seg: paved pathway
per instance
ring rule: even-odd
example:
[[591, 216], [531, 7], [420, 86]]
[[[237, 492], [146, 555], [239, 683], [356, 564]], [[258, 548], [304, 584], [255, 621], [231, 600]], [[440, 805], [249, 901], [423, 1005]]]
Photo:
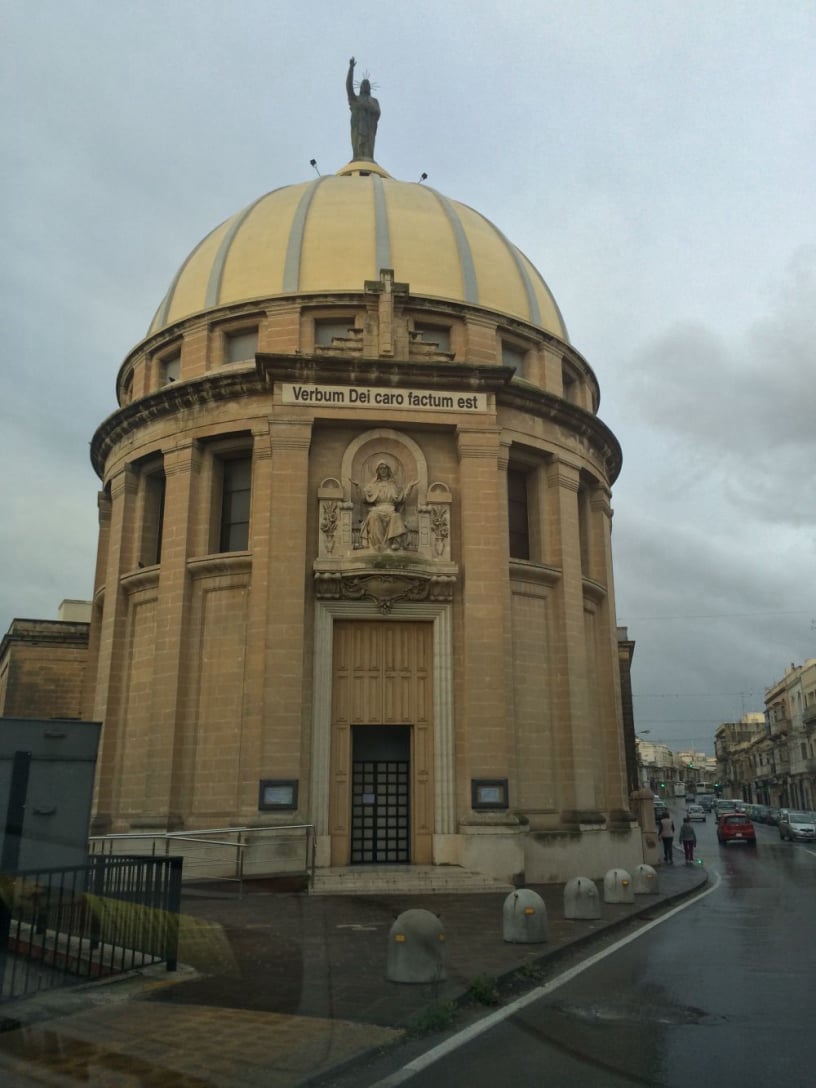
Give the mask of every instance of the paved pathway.
[[[562, 918], [563, 886], [536, 886], [548, 909], [550, 937], [546, 945], [507, 945], [502, 938], [503, 895], [484, 894], [407, 897], [322, 897], [288, 894], [185, 893], [180, 959], [186, 966], [175, 975], [152, 968], [122, 980], [84, 986], [6, 1006], [4, 1013], [22, 1022], [18, 1029], [0, 1033], [0, 1083], [15, 1088], [43, 1085], [94, 1088], [259, 1088], [295, 1085], [374, 1049], [399, 1041], [412, 1021], [433, 1003], [460, 1000], [476, 978], [531, 980], [561, 952], [693, 890], [706, 880], [703, 869], [678, 866], [660, 871], [660, 894], [638, 897], [634, 905], [602, 905], [602, 919], [570, 923]], [[392, 921], [402, 910], [419, 906], [439, 913], [447, 934], [447, 980], [436, 985], [399, 985], [385, 980], [387, 937]]]

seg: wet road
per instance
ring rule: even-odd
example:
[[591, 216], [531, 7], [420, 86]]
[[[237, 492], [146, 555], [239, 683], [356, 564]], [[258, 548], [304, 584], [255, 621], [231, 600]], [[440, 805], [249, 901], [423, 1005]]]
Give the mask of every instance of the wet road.
[[816, 1083], [816, 1027], [813, 1022], [816, 972], [816, 845], [781, 842], [776, 829], [757, 825], [758, 847], [718, 846], [712, 819], [697, 825], [698, 851], [718, 888], [488, 1032], [412, 1077], [409, 1083], [417, 1088], [447, 1088], [456, 1083], [478, 1088], [497, 1084], [593, 1086], [600, 1088], [641, 1085], [657, 1088], [709, 1084], [722, 1088], [743, 1088], [754, 1084], [809, 1088]]

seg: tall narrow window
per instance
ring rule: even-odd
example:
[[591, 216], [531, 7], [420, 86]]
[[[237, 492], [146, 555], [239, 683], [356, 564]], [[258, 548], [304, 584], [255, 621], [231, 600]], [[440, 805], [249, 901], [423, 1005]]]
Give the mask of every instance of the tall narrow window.
[[526, 560], [530, 558], [530, 542], [528, 508], [527, 481], [527, 473], [521, 470], [509, 469], [507, 475], [508, 500], [509, 542], [509, 557]]
[[591, 497], [588, 487], [582, 483], [579, 488], [578, 495], [578, 519], [580, 548], [582, 572], [584, 577], [591, 577], [591, 570], [592, 549], [591, 542], [591, 522], [592, 514], [590, 502]]
[[525, 351], [520, 347], [508, 341], [501, 340], [501, 349], [502, 365], [515, 368], [516, 376], [524, 377], [524, 369]]
[[580, 405], [580, 383], [578, 374], [566, 365], [562, 365], [562, 375], [563, 395], [564, 399], [573, 404]]
[[161, 369], [161, 384], [166, 385], [179, 380], [180, 374], [180, 352], [178, 351], [163, 358], [160, 365]]
[[140, 562], [141, 566], [150, 566], [160, 563], [161, 558], [166, 479], [163, 470], [145, 475], [144, 480], [142, 530], [141, 537]]
[[133, 400], [133, 387], [134, 377], [132, 369], [126, 376], [123, 384], [121, 402], [123, 405], [128, 404]]
[[242, 458], [223, 461], [223, 476], [220, 535], [220, 551], [225, 552], [247, 550], [249, 545], [249, 523], [251, 484], [251, 458]]

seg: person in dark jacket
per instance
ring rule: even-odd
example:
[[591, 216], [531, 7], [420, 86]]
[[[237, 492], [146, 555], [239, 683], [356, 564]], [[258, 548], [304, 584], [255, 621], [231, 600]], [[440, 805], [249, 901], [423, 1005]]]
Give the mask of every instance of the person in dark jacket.
[[678, 838], [683, 847], [686, 864], [693, 864], [694, 860], [694, 850], [696, 843], [696, 834], [689, 817], [685, 817], [680, 829]]

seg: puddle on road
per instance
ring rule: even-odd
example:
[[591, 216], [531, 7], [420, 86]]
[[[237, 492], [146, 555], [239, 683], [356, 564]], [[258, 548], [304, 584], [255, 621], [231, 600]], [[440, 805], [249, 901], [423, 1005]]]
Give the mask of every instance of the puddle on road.
[[662, 1007], [656, 1009], [649, 1004], [619, 1005], [600, 1003], [580, 1006], [554, 1003], [551, 1008], [565, 1016], [588, 1023], [607, 1024], [611, 1023], [620, 1024], [629, 1022], [641, 1024], [648, 1023], [667, 1025], [712, 1024], [722, 1022], [726, 1017], [711, 1014], [702, 1009], [690, 1006]]

